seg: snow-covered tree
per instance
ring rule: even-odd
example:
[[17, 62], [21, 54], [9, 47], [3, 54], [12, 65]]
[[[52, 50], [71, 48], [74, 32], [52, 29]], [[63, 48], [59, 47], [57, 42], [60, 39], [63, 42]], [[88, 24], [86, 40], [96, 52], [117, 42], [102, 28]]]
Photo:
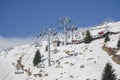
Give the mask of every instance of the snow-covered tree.
[[102, 76], [102, 80], [116, 80], [116, 74], [113, 72], [116, 70], [112, 69], [112, 65], [110, 63], [106, 63], [106, 65], [103, 71]]
[[88, 29], [86, 32], [86, 34], [84, 39], [84, 43], [90, 43], [93, 39]]
[[37, 50], [34, 57], [33, 62], [34, 66], [38, 65], [39, 63], [40, 61], [41, 63], [41, 55], [39, 50]]

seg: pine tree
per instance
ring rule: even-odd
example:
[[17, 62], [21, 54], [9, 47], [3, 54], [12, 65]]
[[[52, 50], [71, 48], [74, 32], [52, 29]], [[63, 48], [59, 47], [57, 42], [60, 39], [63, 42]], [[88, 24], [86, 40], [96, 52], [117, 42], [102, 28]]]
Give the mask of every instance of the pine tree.
[[110, 41], [110, 38], [108, 34], [105, 36], [104, 42], [106, 43], [106, 42]]
[[86, 32], [86, 35], [84, 39], [84, 43], [90, 43], [93, 39], [88, 29]]
[[117, 47], [120, 48], [120, 37], [119, 35], [118, 44], [117, 42]]
[[35, 66], [39, 64], [40, 61], [41, 63], [41, 55], [39, 50], [37, 50], [33, 60], [34, 67]]
[[106, 65], [103, 71], [102, 76], [102, 80], [116, 80], [116, 74], [114, 74], [114, 71], [116, 70], [112, 69], [112, 65], [110, 63], [106, 63]]

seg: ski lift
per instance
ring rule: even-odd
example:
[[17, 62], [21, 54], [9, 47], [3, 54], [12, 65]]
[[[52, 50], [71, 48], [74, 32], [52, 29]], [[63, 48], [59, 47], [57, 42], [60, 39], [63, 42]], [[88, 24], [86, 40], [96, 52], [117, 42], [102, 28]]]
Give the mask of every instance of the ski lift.
[[15, 69], [15, 74], [23, 74], [25, 72], [21, 69]]
[[68, 35], [67, 33], [67, 39], [71, 38], [70, 37], [69, 33]]
[[57, 35], [57, 32], [53, 32], [51, 33], [53, 36]]

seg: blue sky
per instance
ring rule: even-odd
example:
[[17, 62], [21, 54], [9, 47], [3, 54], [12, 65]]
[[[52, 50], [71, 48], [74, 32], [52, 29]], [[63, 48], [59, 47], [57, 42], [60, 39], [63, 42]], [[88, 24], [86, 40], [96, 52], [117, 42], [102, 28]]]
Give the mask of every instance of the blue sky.
[[39, 34], [41, 30], [46, 28], [50, 26], [57, 27], [60, 25], [54, 25], [58, 22], [58, 18], [60, 17], [69, 16], [74, 24], [75, 24], [79, 27], [84, 27], [93, 26], [102, 23], [106, 18], [110, 18], [116, 21], [120, 21], [120, 0], [0, 0], [0, 36], [7, 37], [20, 37], [35, 36]]

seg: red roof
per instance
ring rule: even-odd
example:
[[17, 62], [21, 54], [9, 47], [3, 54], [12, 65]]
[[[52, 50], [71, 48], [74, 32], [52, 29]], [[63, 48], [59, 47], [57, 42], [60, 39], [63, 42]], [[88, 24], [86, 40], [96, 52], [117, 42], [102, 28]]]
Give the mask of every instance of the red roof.
[[100, 35], [103, 35], [105, 33], [102, 31], [97, 33]]

